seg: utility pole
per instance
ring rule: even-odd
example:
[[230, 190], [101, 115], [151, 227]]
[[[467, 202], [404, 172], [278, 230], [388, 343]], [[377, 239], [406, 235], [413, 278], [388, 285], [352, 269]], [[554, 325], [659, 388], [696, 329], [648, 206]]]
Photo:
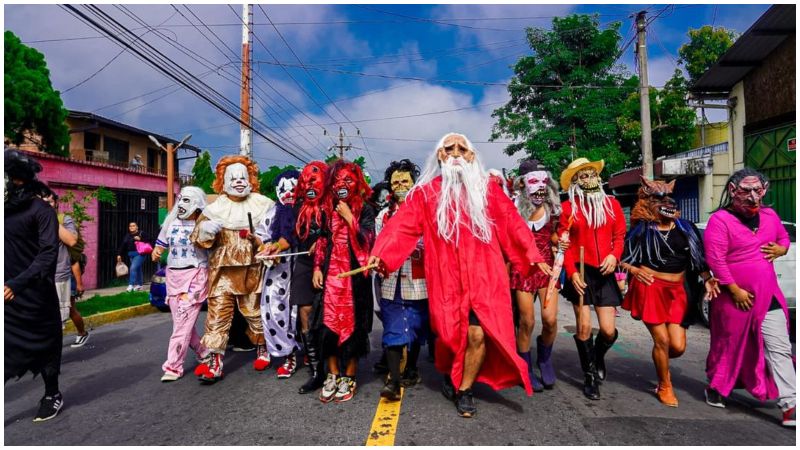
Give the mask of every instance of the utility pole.
[[640, 83], [640, 104], [641, 114], [640, 119], [642, 134], [641, 143], [643, 162], [643, 176], [648, 179], [652, 180], [654, 175], [653, 168], [653, 161], [651, 127], [647, 59], [646, 36], [646, 24], [645, 19], [646, 11], [641, 11], [636, 15], [637, 38], [637, 53]]
[[332, 151], [335, 147], [339, 152], [339, 158], [344, 160], [344, 152], [352, 148], [352, 144], [344, 145], [344, 140], [345, 136], [342, 128], [340, 125], [339, 130], [339, 145], [334, 145], [329, 148]]
[[165, 148], [156, 138], [148, 134], [148, 138], [158, 147], [166, 152], [167, 168], [167, 187], [166, 192], [167, 196], [167, 210], [171, 211], [173, 207], [174, 201], [175, 160], [175, 155], [178, 149], [184, 145], [190, 139], [192, 135], [188, 134], [176, 145], [168, 142]]
[[252, 88], [251, 84], [252, 76], [251, 58], [252, 52], [252, 31], [253, 17], [251, 5], [244, 3], [242, 13], [243, 24], [242, 33], [242, 57], [241, 92], [240, 101], [242, 124], [240, 130], [240, 154], [248, 157], [252, 159], [252, 127], [251, 106]]

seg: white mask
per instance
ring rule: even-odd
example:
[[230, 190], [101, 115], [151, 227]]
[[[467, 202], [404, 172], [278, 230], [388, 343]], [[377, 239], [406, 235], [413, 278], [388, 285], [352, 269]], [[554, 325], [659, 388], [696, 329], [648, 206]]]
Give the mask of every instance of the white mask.
[[224, 178], [224, 190], [226, 194], [236, 197], [246, 197], [251, 193], [252, 187], [249, 181], [249, 176], [246, 165], [239, 163], [235, 163], [228, 166], [225, 171]]
[[298, 178], [282, 178], [279, 182], [276, 188], [276, 192], [279, 202], [284, 205], [292, 206], [295, 201], [295, 196], [294, 194], [295, 188], [298, 183]]
[[182, 220], [186, 220], [199, 209], [202, 209], [205, 204], [204, 194], [198, 188], [190, 189], [186, 187], [181, 190], [181, 191], [177, 200], [177, 205], [178, 209], [177, 213], [177, 217]]
[[532, 203], [537, 206], [541, 205], [545, 200], [547, 196], [548, 175], [546, 171], [533, 171], [524, 175], [524, 179], [526, 191]]

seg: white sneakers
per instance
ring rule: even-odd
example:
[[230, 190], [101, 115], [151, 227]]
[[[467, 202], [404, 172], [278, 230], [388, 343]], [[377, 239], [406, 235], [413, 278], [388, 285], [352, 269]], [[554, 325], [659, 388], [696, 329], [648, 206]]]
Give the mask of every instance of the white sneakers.
[[132, 292], [134, 290], [134, 286], [133, 285], [129, 285], [126, 290], [126, 292]]
[[131, 285], [129, 285], [126, 290], [128, 292], [136, 291], [140, 291], [142, 290], [142, 286], [140, 285], [135, 285], [137, 286]]
[[170, 382], [178, 380], [181, 376], [173, 372], [169, 371], [165, 371], [161, 379], [162, 382]]

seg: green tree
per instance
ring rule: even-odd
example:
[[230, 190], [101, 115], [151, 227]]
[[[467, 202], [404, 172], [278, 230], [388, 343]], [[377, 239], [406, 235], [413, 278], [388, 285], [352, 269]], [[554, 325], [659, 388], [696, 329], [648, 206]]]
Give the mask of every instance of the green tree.
[[510, 155], [522, 152], [541, 161], [554, 173], [558, 173], [575, 157], [605, 160], [608, 174], [617, 171], [629, 164], [635, 164], [639, 159], [634, 143], [624, 139], [616, 120], [623, 112], [623, 103], [636, 88], [636, 81], [626, 76], [616, 63], [619, 56], [620, 23], [616, 22], [601, 30], [598, 15], [571, 15], [566, 17], [553, 19], [551, 30], [532, 28], [526, 30], [528, 43], [534, 54], [520, 58], [514, 67], [514, 74], [508, 88], [511, 99], [506, 105], [494, 111], [493, 115], [496, 119], [491, 139], [510, 139], [518, 142], [505, 147], [505, 152]]
[[25, 141], [26, 134], [35, 133], [42, 140], [36, 144], [42, 151], [63, 156], [69, 156], [69, 131], [65, 122], [68, 112], [64, 107], [58, 91], [54, 90], [51, 84], [49, 71], [43, 55], [35, 49], [24, 45], [12, 31], [4, 31], [4, 87], [5, 91], [4, 104], [4, 136], [17, 146]]
[[689, 85], [693, 84], [712, 66], [716, 63], [719, 59], [733, 44], [737, 35], [733, 32], [721, 27], [716, 28], [707, 25], [697, 29], [688, 30], [689, 42], [680, 47], [679, 52], [679, 63], [683, 64], [689, 76]]
[[214, 194], [212, 186], [215, 178], [215, 174], [211, 165], [211, 156], [208, 151], [204, 151], [195, 161], [192, 170], [192, 174], [194, 182], [194, 186], [200, 187], [207, 194]]
[[117, 202], [115, 194], [110, 190], [101, 186], [94, 190], [89, 190], [82, 187], [77, 190], [81, 193], [80, 200], [75, 192], [71, 190], [66, 191], [59, 200], [60, 205], [68, 206], [72, 209], [63, 211], [72, 217], [78, 231], [82, 233], [83, 224], [94, 220], [94, 217], [87, 213], [87, 209], [90, 203], [96, 199], [102, 203], [107, 203], [115, 207]]
[[[694, 135], [696, 115], [693, 109], [687, 106], [688, 83], [680, 70], [676, 68], [672, 78], [666, 84], [663, 89], [650, 88], [649, 92], [651, 119], [651, 130], [653, 154], [655, 158], [685, 151], [690, 149]], [[632, 143], [636, 148], [640, 148], [641, 131], [639, 91], [628, 96], [623, 105], [623, 114], [617, 118], [617, 124], [621, 131], [623, 140]], [[638, 83], [638, 77], [632, 79]]]

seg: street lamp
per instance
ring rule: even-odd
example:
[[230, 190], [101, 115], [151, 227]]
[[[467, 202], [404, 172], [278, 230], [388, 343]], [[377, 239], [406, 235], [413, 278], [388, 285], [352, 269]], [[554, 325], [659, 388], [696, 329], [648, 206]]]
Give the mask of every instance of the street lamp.
[[174, 181], [175, 177], [174, 156], [175, 152], [187, 142], [192, 136], [191, 134], [187, 134], [176, 146], [168, 142], [165, 148], [156, 138], [148, 134], [148, 138], [158, 147], [166, 152], [167, 156], [167, 210], [171, 212], [174, 202]]

